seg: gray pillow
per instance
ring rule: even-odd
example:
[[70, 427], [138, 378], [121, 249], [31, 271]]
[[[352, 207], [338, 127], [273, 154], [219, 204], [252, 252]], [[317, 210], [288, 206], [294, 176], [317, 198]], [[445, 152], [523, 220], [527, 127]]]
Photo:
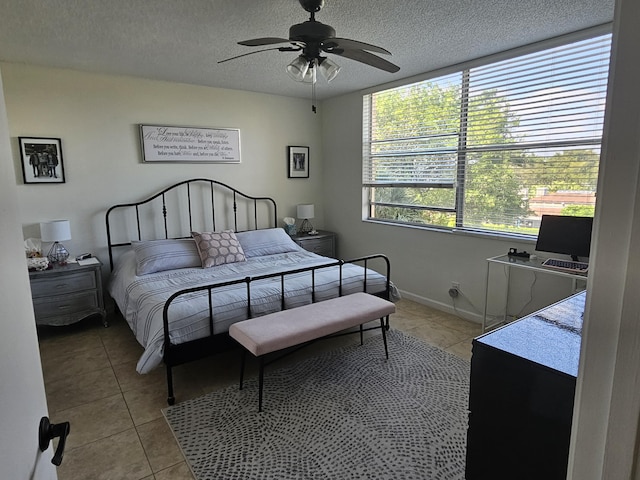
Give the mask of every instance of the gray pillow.
[[270, 229], [254, 230], [236, 233], [236, 237], [242, 246], [244, 253], [247, 258], [260, 256], [299, 251], [301, 249], [282, 228], [272, 228]]
[[201, 267], [201, 261], [194, 239], [161, 239], [163, 240], [139, 241], [133, 241], [132, 243], [136, 256], [136, 273], [138, 276], [162, 271], [186, 268]]

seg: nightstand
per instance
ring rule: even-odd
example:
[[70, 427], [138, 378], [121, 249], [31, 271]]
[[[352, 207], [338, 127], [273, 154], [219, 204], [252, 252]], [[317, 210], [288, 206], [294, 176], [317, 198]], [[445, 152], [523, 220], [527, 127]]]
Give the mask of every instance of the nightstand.
[[42, 271], [30, 271], [29, 273], [36, 325], [45, 325], [62, 326], [75, 323], [93, 315], [101, 315], [103, 326], [108, 327], [104, 305], [101, 271], [101, 262], [82, 266], [75, 263], [70, 263], [63, 266], [56, 265], [52, 268]]
[[291, 237], [294, 241], [296, 243], [304, 249], [320, 255], [335, 258], [336, 256], [336, 234], [332, 232], [319, 230], [317, 235], [298, 234]]

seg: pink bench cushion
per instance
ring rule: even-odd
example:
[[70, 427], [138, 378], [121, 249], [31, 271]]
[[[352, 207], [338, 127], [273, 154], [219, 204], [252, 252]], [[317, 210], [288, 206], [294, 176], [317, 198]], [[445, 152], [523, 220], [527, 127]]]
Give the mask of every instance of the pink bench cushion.
[[229, 328], [229, 334], [255, 356], [259, 356], [303, 343], [384, 317], [395, 312], [395, 305], [391, 302], [366, 293], [357, 293], [349, 295], [274, 313], [260, 317], [235, 323]]

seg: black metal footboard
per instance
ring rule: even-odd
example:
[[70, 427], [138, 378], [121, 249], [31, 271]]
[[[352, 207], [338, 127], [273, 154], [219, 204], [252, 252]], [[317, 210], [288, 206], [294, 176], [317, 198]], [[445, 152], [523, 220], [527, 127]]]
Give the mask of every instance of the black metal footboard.
[[[339, 260], [321, 265], [244, 278], [238, 280], [218, 283], [185, 289], [172, 294], [165, 303], [163, 310], [164, 344], [164, 350], [163, 357], [166, 368], [168, 396], [167, 401], [169, 405], [173, 405], [175, 401], [173, 382], [172, 368], [181, 364], [207, 357], [228, 349], [235, 345], [227, 332], [221, 333], [214, 333], [214, 303], [216, 290], [223, 287], [245, 284], [247, 304], [246, 318], [252, 318], [252, 284], [260, 280], [275, 278], [280, 278], [280, 310], [286, 309], [286, 278], [291, 275], [310, 271], [311, 279], [311, 302], [316, 303], [316, 272], [323, 269], [334, 268], [339, 268], [338, 285], [338, 296], [343, 296], [343, 265], [348, 264], [361, 264], [363, 268], [363, 291], [367, 292], [368, 284], [368, 270], [371, 263], [382, 262], [386, 280], [384, 288], [376, 292], [368, 292], [386, 299], [391, 299], [390, 263], [388, 258], [381, 254], [360, 257], [347, 261]], [[208, 310], [209, 336], [178, 344], [171, 344], [169, 318], [169, 310], [173, 302], [178, 298], [195, 292], [206, 292], [208, 299]]]

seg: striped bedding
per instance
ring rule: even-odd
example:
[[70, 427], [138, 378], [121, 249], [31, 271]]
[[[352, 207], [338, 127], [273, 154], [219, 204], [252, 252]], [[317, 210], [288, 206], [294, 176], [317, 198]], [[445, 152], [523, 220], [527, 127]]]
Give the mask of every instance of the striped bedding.
[[[111, 277], [108, 290], [139, 342], [145, 349], [137, 365], [137, 371], [142, 374], [149, 372], [162, 363], [164, 334], [163, 323], [163, 308], [167, 299], [177, 291], [193, 287], [240, 279], [278, 272], [332, 263], [336, 261], [301, 249], [298, 251], [252, 257], [246, 261], [222, 265], [211, 268], [182, 268], [136, 276], [136, 258], [133, 250], [121, 256]], [[170, 334], [171, 343], [177, 344], [209, 335], [208, 310], [209, 306], [207, 292], [198, 292], [179, 297], [172, 303], [169, 310]], [[247, 318], [246, 286], [241, 284], [217, 288], [213, 294], [214, 334], [226, 332], [231, 324]], [[252, 316], [256, 317], [280, 310], [280, 278], [273, 278], [253, 282], [251, 289]], [[304, 272], [285, 276], [285, 306], [289, 308], [311, 303], [311, 273]], [[317, 270], [315, 276], [316, 302], [338, 296], [339, 267], [335, 266]], [[343, 267], [343, 295], [363, 290], [363, 267], [346, 263]], [[383, 291], [386, 285], [385, 277], [369, 269], [367, 275], [367, 291], [371, 293]], [[400, 297], [392, 285], [392, 301]]]

